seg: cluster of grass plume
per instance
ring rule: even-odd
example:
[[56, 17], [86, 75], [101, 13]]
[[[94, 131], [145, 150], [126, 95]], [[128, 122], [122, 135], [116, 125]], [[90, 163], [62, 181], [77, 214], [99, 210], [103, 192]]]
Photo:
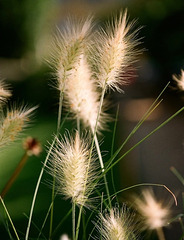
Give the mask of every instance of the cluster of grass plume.
[[[32, 218], [41, 181], [45, 170], [52, 176], [51, 186], [52, 190], [51, 203], [43, 223], [36, 239], [42, 239], [46, 222], [49, 222], [48, 240], [54, 240], [55, 233], [59, 230], [65, 220], [71, 215], [72, 220], [70, 236], [73, 240], [84, 239], [125, 240], [137, 240], [141, 230], [157, 230], [159, 240], [165, 239], [162, 227], [166, 226], [170, 218], [170, 206], [160, 204], [155, 198], [151, 191], [143, 191], [143, 198], [136, 196], [134, 200], [135, 209], [139, 214], [139, 220], [134, 220], [134, 214], [122, 202], [123, 208], [119, 203], [114, 205], [115, 196], [118, 200], [118, 194], [131, 188], [149, 185], [161, 187], [171, 193], [172, 197], [176, 200], [171, 191], [165, 186], [161, 184], [139, 184], [111, 193], [106, 175], [115, 165], [140, 144], [179, 114], [184, 108], [180, 109], [119, 157], [119, 154], [129, 140], [152, 113], [161, 103], [161, 96], [168, 84], [159, 95], [141, 119], [116, 151], [113, 151], [117, 118], [116, 116], [114, 130], [112, 136], [112, 150], [108, 161], [104, 162], [99, 143], [99, 137], [106, 128], [111, 118], [107, 112], [110, 103], [106, 101], [106, 96], [111, 90], [122, 92], [124, 86], [129, 80], [125, 77], [128, 70], [137, 61], [140, 54], [138, 32], [139, 28], [135, 28], [135, 21], [129, 22], [126, 11], [120, 13], [119, 17], [115, 17], [106, 24], [106, 28], [94, 29], [95, 24], [92, 17], [80, 20], [68, 18], [63, 28], [57, 31], [53, 47], [52, 55], [49, 61], [52, 67], [56, 81], [54, 85], [59, 92], [59, 101], [57, 126], [53, 140], [49, 146], [35, 189], [30, 210], [28, 223], [25, 235], [25, 240], [31, 239], [31, 228], [33, 224]], [[2, 112], [0, 135], [0, 147], [6, 145], [17, 137], [27, 124], [30, 116], [35, 108], [22, 107], [17, 109], [13, 108], [5, 113]], [[63, 217], [57, 227], [54, 226], [54, 203], [57, 195], [61, 195], [66, 200], [70, 200], [71, 210]], [[26, 156], [39, 152], [40, 148], [36, 141], [28, 138], [26, 144]], [[74, 128], [61, 135], [62, 125], [70, 114], [76, 124]], [[4, 105], [11, 94], [3, 85], [0, 89], [0, 104]], [[7, 214], [17, 239], [20, 239], [3, 200], [4, 192], [1, 201]], [[94, 217], [98, 219], [90, 233], [86, 230], [89, 222]], [[71, 239], [63, 231], [61, 239]], [[85, 220], [85, 210], [90, 212], [89, 218]], [[175, 80], [181, 88], [180, 80], [174, 75]], [[67, 117], [63, 113], [63, 107], [68, 110]], [[16, 173], [22, 169], [18, 166]], [[30, 150], [29, 145], [35, 148]]]

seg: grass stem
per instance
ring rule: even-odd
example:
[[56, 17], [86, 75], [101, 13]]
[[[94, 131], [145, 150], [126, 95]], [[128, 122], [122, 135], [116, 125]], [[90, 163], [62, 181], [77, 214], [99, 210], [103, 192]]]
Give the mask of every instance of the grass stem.
[[20, 173], [26, 162], [28, 158], [28, 157], [27, 150], [21, 159], [15, 170], [5, 186], [0, 195], [2, 199], [3, 197], [4, 199], [4, 197], [9, 190], [16, 179]]

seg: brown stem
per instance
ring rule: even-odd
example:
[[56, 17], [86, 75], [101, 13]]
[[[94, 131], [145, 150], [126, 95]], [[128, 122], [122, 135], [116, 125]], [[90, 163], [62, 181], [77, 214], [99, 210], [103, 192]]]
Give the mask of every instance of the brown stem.
[[162, 228], [158, 228], [156, 229], [159, 240], [165, 240], [165, 238], [164, 233]]
[[2, 199], [3, 199], [6, 194], [11, 187], [17, 177], [21, 171], [25, 164], [28, 158], [28, 156], [27, 151], [26, 151], [23, 156], [16, 168], [12, 175], [6, 184], [0, 195]]

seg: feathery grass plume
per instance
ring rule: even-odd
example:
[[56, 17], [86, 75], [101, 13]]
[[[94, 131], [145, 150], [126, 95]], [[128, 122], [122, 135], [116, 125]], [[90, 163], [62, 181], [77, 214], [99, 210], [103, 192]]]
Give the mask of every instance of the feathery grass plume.
[[92, 18], [87, 17], [89, 18], [81, 20], [68, 18], [61, 32], [59, 29], [57, 36], [55, 37], [54, 50], [52, 54], [52, 63], [51, 63], [54, 67], [56, 72], [57, 84], [57, 88], [61, 91], [63, 92], [65, 88], [65, 83], [72, 74], [72, 70], [74, 67], [77, 61], [80, 61], [80, 56], [83, 51], [84, 46], [87, 44], [89, 35], [91, 31], [92, 25]]
[[100, 234], [102, 240], [134, 240], [136, 239], [135, 228], [132, 223], [133, 223], [133, 217], [131, 213], [130, 214], [128, 210], [125, 206], [120, 209], [118, 208], [120, 207], [115, 207], [109, 210], [105, 210], [104, 216], [101, 212], [98, 224], [96, 224], [96, 226]]
[[33, 112], [37, 107], [27, 108], [29, 107], [22, 107], [18, 108], [12, 108], [11, 110], [7, 110], [7, 112], [5, 116], [1, 116], [0, 125], [0, 148], [8, 144], [16, 139], [22, 131], [27, 125], [29, 123], [30, 119], [29, 119]]
[[103, 28], [99, 33], [97, 39], [96, 59], [97, 71], [96, 76], [102, 89], [110, 88], [114, 90], [121, 91], [120, 84], [127, 84], [127, 80], [125, 76], [128, 70], [132, 63], [136, 61], [136, 58], [139, 52], [136, 48], [139, 42], [136, 38], [137, 33], [139, 29], [133, 31], [133, 28], [135, 21], [128, 23], [127, 16], [127, 10], [123, 14], [121, 11], [119, 18], [115, 18], [113, 22], [108, 25], [106, 32]]
[[66, 136], [66, 134], [60, 141], [57, 137], [56, 147], [52, 150], [52, 156], [49, 161], [48, 168], [51, 175], [55, 176], [56, 182], [56, 189], [59, 194], [63, 194], [67, 200], [71, 198], [73, 203], [77, 205], [90, 207], [90, 203], [89, 196], [95, 186], [94, 182], [97, 177], [97, 173], [94, 159], [90, 159], [90, 151], [88, 141], [86, 138], [80, 138], [79, 134], [76, 130], [75, 138]]
[[184, 91], [184, 70], [181, 69], [181, 74], [179, 75], [175, 75], [177, 74], [172, 75], [173, 80], [176, 82], [177, 86], [179, 89], [179, 90]]
[[163, 203], [156, 200], [151, 189], [148, 190], [146, 190], [142, 191], [142, 198], [138, 197], [139, 196], [134, 196], [135, 204], [137, 210], [140, 215], [142, 222], [143, 227], [142, 225], [143, 230], [149, 229], [150, 230], [156, 230], [160, 229], [168, 224], [171, 214], [170, 208], [169, 204], [163, 204]]
[[0, 105], [1, 105], [3, 101], [4, 103], [7, 99], [8, 98], [11, 96], [11, 92], [9, 91], [7, 85], [3, 82], [5, 81], [0, 80]]
[[[85, 55], [82, 53], [77, 60], [74, 66], [71, 70], [71, 74], [67, 81], [65, 85], [66, 89], [65, 93], [66, 95], [66, 100], [68, 105], [71, 109], [71, 111], [75, 114], [77, 118], [82, 120], [85, 126], [91, 127], [92, 131], [94, 132], [98, 114], [100, 101], [99, 103], [100, 96], [95, 82], [92, 78], [92, 74]], [[108, 119], [108, 115], [102, 111], [98, 120], [98, 130], [103, 129], [105, 125], [106, 119]]]

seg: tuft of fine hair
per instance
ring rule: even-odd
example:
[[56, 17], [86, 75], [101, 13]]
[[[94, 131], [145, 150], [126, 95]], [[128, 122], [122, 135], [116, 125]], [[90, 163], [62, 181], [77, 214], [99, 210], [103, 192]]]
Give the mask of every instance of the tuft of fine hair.
[[7, 111], [6, 114], [2, 115], [0, 121], [0, 148], [5, 146], [16, 139], [25, 128], [27, 126], [30, 121], [30, 117], [33, 113], [33, 111], [38, 107], [27, 108], [29, 107], [25, 107], [15, 108], [15, 107]]
[[139, 43], [139, 42], [136, 38], [138, 30], [133, 30], [133, 28], [135, 21], [128, 23], [127, 15], [127, 11], [123, 12], [125, 13], [121, 12], [119, 18], [116, 17], [107, 27], [107, 30], [101, 29], [97, 37], [96, 62], [97, 67], [97, 71], [96, 76], [98, 81], [101, 88], [116, 90], [121, 92], [120, 85], [123, 84], [127, 84], [127, 78], [125, 77], [131, 66], [136, 60], [137, 56], [140, 52], [136, 47]]
[[8, 87], [4, 82], [3, 80], [0, 80], [0, 104], [1, 104], [6, 101], [10, 96], [11, 98], [11, 93], [9, 89], [8, 88]]
[[72, 73], [72, 69], [75, 67], [76, 61], [79, 61], [80, 57], [80, 56], [83, 51], [84, 46], [86, 46], [88, 41], [88, 38], [90, 34], [92, 26], [92, 18], [88, 17], [88, 18], [80, 20], [76, 19], [68, 18], [63, 27], [62, 30], [58, 30], [57, 35], [55, 35], [55, 40], [53, 45], [53, 49], [51, 55], [51, 64], [54, 68], [56, 73], [55, 73], [57, 81], [57, 86], [58, 90], [63, 92], [65, 89], [65, 84]]
[[173, 74], [172, 77], [173, 79], [176, 83], [179, 90], [184, 91], [184, 70], [181, 69], [181, 74], [179, 75]]
[[147, 189], [147, 190], [142, 191], [142, 197], [134, 196], [135, 207], [140, 215], [140, 219], [142, 223], [142, 229], [145, 230], [147, 229], [152, 230], [156, 230], [168, 225], [168, 224], [171, 214], [170, 208], [169, 204], [165, 204], [156, 200], [152, 190], [151, 189]]
[[87, 138], [81, 138], [76, 130], [75, 138], [71, 137], [65, 135], [61, 140], [57, 139], [56, 147], [52, 150], [52, 156], [49, 161], [48, 167], [50, 175], [55, 176], [57, 187], [57, 193], [64, 195], [66, 199], [70, 199], [77, 205], [83, 206], [90, 207], [90, 201], [89, 197], [93, 190], [95, 186], [95, 181], [97, 177], [96, 165], [94, 159], [90, 154], [89, 144]]
[[97, 228], [99, 232], [100, 236], [102, 240], [133, 240], [137, 239], [136, 237], [135, 230], [135, 226], [132, 225], [134, 219], [133, 214], [129, 212], [128, 208], [125, 205], [121, 208], [117, 206], [108, 210], [106, 209], [104, 213], [100, 213], [99, 220], [99, 221], [96, 225]]
[[90, 127], [94, 133], [95, 127], [97, 121], [97, 127], [98, 131], [104, 128], [106, 124], [106, 120], [108, 119], [108, 115], [102, 110], [102, 111], [99, 117], [98, 116], [99, 107], [100, 101], [100, 95], [97, 89], [96, 83], [92, 76], [91, 70], [87, 61], [85, 54], [82, 53], [77, 60], [74, 67], [71, 71], [71, 74], [67, 81], [65, 85], [66, 90], [65, 93], [66, 102], [68, 106], [78, 119], [82, 120], [85, 126]]

